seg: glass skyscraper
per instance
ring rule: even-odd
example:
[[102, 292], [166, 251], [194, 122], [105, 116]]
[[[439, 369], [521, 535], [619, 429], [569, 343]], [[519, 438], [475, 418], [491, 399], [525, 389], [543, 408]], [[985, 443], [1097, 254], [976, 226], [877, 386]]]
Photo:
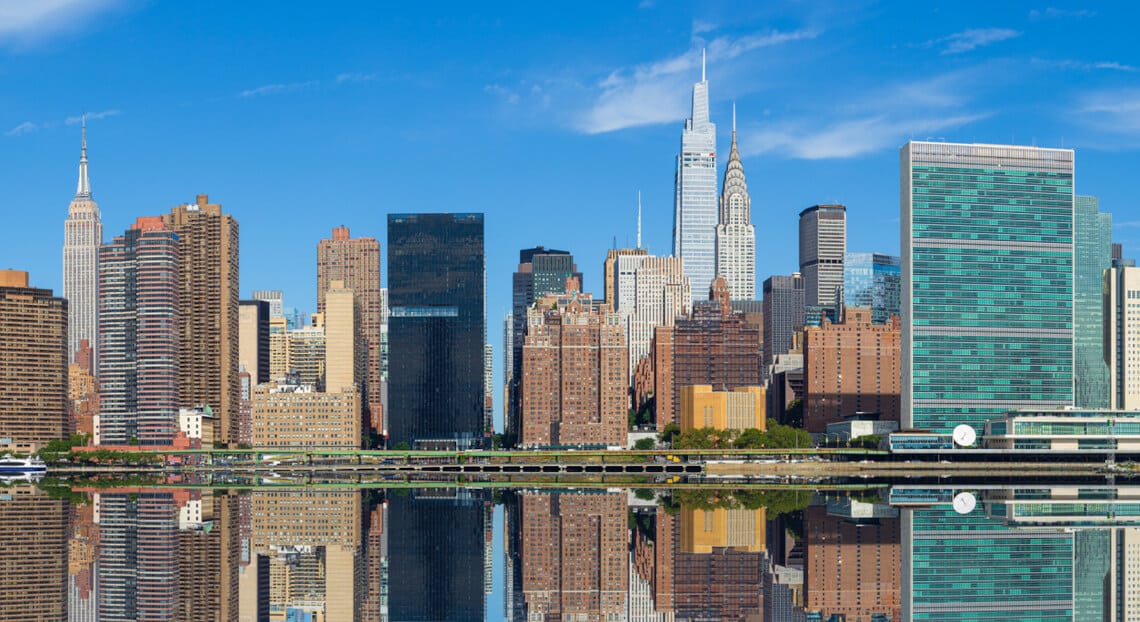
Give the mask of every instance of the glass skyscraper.
[[872, 311], [872, 322], [876, 324], [885, 324], [892, 315], [900, 315], [900, 257], [878, 253], [846, 253], [844, 261], [844, 305], [849, 306], [871, 307]]
[[1091, 196], [1075, 196], [1075, 293], [1074, 322], [1075, 344], [1075, 405], [1084, 408], [1109, 408], [1110, 381], [1109, 368], [1105, 361], [1103, 333], [1104, 311], [1102, 302], [1103, 290], [1103, 271], [1112, 266], [1111, 214], [1098, 212], [1098, 198]]
[[390, 214], [388, 218], [389, 352], [390, 360], [388, 398], [389, 446], [402, 442], [417, 448], [463, 449], [481, 446], [484, 436], [483, 414], [484, 410], [485, 279], [484, 226], [482, 213], [441, 213], [437, 214]]
[[718, 204], [716, 170], [716, 126], [709, 120], [708, 88], [702, 58], [702, 78], [693, 88], [691, 118], [685, 121], [675, 179], [675, 210], [673, 230], [673, 255], [682, 258], [684, 273], [691, 281], [693, 302], [704, 300], [715, 275], [715, 235], [718, 222]]
[[1011, 409], [1065, 407], [1073, 404], [1073, 151], [1032, 147], [910, 142], [901, 149], [902, 347], [902, 427], [948, 433], [959, 424], [970, 424], [981, 434], [985, 422]]

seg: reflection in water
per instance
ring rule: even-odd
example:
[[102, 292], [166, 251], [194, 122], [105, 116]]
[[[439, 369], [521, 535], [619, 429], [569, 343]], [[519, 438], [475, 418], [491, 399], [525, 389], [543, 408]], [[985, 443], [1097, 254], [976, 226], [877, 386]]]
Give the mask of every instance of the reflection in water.
[[[27, 483], [0, 489], [0, 543], [6, 550], [0, 608], [4, 620], [211, 620], [251, 622], [329, 622], [353, 620], [545, 620], [657, 622], [700, 620], [796, 621], [975, 620], [1124, 620], [1135, 614], [1140, 590], [1140, 490], [1124, 487], [973, 489], [899, 486], [888, 492], [823, 492], [612, 489], [487, 489], [450, 487], [386, 490], [292, 488], [216, 491], [181, 488], [37, 488]], [[502, 522], [493, 524], [495, 506], [501, 507]]]

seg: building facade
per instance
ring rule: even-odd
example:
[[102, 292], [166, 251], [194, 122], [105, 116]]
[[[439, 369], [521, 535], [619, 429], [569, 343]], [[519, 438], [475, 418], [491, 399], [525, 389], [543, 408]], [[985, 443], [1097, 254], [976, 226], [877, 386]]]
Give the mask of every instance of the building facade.
[[729, 158], [725, 170], [720, 201], [719, 221], [715, 233], [716, 265], [716, 276], [723, 277], [727, 281], [731, 300], [752, 301], [755, 297], [755, 231], [750, 219], [750, 201], [744, 172], [737, 145], [734, 106], [732, 138]]
[[478, 447], [484, 443], [483, 347], [485, 343], [485, 274], [483, 214], [451, 213], [446, 214], [390, 214], [388, 218], [389, 286], [389, 343], [391, 360], [399, 362], [389, 369], [389, 442], [417, 447], [461, 448]]
[[646, 255], [625, 255], [617, 257], [615, 264], [616, 285], [613, 298], [607, 301], [621, 315], [627, 342], [629, 346], [629, 368], [632, 374], [640, 360], [648, 355], [655, 328], [659, 326], [672, 326], [679, 317], [686, 317], [691, 313], [692, 301], [690, 283], [684, 273], [681, 259], [676, 257], [658, 257]]
[[804, 278], [805, 306], [832, 306], [844, 285], [844, 261], [846, 253], [846, 206], [838, 204], [812, 206], [802, 211], [799, 217], [799, 250], [800, 272]]
[[69, 301], [68, 346], [69, 357], [73, 361], [82, 340], [87, 340], [90, 345], [98, 343], [97, 307], [98, 253], [103, 237], [100, 209], [92, 197], [88, 168], [85, 123], [82, 130], [82, 142], [78, 181], [76, 193], [70, 203], [65, 228], [63, 259], [63, 297]]
[[627, 348], [619, 315], [611, 310], [607, 304], [595, 305], [588, 294], [580, 294], [569, 286], [566, 295], [541, 297], [527, 313], [527, 333], [522, 355], [522, 415], [520, 444], [527, 447], [574, 446], [626, 446], [629, 379]]
[[358, 329], [362, 350], [360, 358], [364, 365], [365, 376], [362, 389], [373, 428], [381, 434], [385, 430], [382, 401], [383, 389], [381, 328], [384, 322], [381, 288], [381, 272], [380, 243], [373, 237], [352, 238], [348, 227], [334, 228], [331, 239], [322, 239], [318, 245], [317, 283], [317, 309], [319, 313], [326, 312], [326, 295], [333, 281], [343, 281], [345, 287], [355, 294], [359, 308]]
[[66, 438], [70, 429], [69, 421], [68, 324], [69, 303], [65, 299], [53, 296], [51, 290], [29, 287], [28, 272], [0, 269], [0, 387], [4, 387], [0, 394], [0, 447], [7, 451], [30, 452], [53, 440]]
[[843, 301], [846, 306], [869, 307], [872, 312], [871, 321], [878, 324], [886, 324], [892, 315], [900, 315], [901, 288], [900, 277], [900, 257], [877, 253], [846, 253], [844, 261], [844, 294]]
[[1059, 407], [1073, 404], [1073, 203], [1073, 151], [1019, 146], [910, 142], [901, 149], [902, 257], [902, 427], [947, 434], [960, 424], [972, 425], [980, 434], [986, 421], [1014, 408]]
[[143, 446], [169, 445], [176, 434], [182, 367], [179, 329], [181, 320], [180, 253], [178, 238], [158, 217], [141, 217], [132, 227], [100, 249], [99, 311], [100, 333], [97, 362], [101, 405], [99, 435], [101, 444], [126, 445], [134, 441]]
[[235, 443], [238, 436], [237, 419], [240, 398], [239, 373], [239, 225], [232, 215], [222, 213], [221, 205], [209, 203], [207, 195], [197, 195], [195, 203], [175, 207], [162, 217], [166, 227], [177, 235], [179, 250], [179, 305], [180, 309], [178, 351], [182, 373], [178, 387], [180, 405], [188, 407], [211, 405], [218, 417], [219, 430], [216, 438], [223, 443]]
[[259, 300], [239, 300], [239, 365], [248, 371], [256, 384], [270, 381], [270, 366], [269, 303]]
[[251, 404], [252, 444], [256, 449], [360, 449], [363, 437], [360, 392], [351, 385], [335, 391], [323, 392], [314, 391], [311, 386], [285, 383], [268, 383], [253, 387]]
[[901, 320], [895, 315], [888, 324], [873, 324], [871, 308], [849, 307], [843, 322], [835, 324], [826, 321], [819, 327], [804, 328], [804, 357], [805, 395], [803, 405], [804, 428], [810, 433], [824, 433], [828, 424], [842, 422], [844, 417], [858, 413], [879, 413], [882, 420], [898, 421], [900, 416], [900, 358]]
[[765, 367], [771, 365], [775, 357], [787, 353], [792, 348], [793, 335], [801, 330], [804, 325], [804, 280], [798, 272], [789, 276], [773, 275], [763, 282], [763, 363]]
[[1109, 406], [1114, 409], [1140, 410], [1140, 269], [1121, 260], [1104, 273], [1104, 345], [1105, 359], [1109, 369], [1110, 389]]
[[718, 219], [716, 165], [716, 126], [710, 121], [708, 88], [702, 60], [702, 78], [693, 88], [691, 117], [685, 121], [675, 176], [675, 205], [673, 229], [673, 256], [682, 258], [684, 271], [692, 284], [694, 302], [703, 298], [703, 293], [716, 275], [716, 259], [715, 236]]
[[711, 385], [691, 385], [679, 387], [681, 398], [681, 430], [686, 431], [701, 428], [745, 430], [743, 429], [757, 429], [762, 431], [766, 430], [766, 399], [764, 386], [745, 386], [737, 387], [730, 391], [714, 391]]
[[1075, 337], [1074, 380], [1075, 391], [1074, 405], [1083, 408], [1106, 408], [1110, 401], [1110, 383], [1104, 348], [1104, 334], [1105, 312], [1103, 302], [1104, 271], [1112, 267], [1112, 215], [1100, 212], [1098, 198], [1091, 196], [1074, 196], [1074, 258], [1075, 264], [1073, 329]]

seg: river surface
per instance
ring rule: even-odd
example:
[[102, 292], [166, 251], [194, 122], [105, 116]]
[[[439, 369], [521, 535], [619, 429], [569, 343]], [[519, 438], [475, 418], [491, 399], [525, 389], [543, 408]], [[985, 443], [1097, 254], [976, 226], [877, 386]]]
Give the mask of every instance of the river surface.
[[5, 552], [0, 573], [0, 620], [136, 620], [337, 622], [351, 620], [678, 621], [701, 620], [795, 621], [1000, 620], [1125, 620], [1140, 606], [1140, 487], [1106, 481], [1006, 484], [919, 482], [715, 483], [672, 480], [632, 483], [535, 481], [528, 483], [392, 482], [387, 489], [330, 482], [300, 485], [283, 478], [266, 477], [230, 486], [178, 480], [7, 481], [0, 490], [0, 544]]

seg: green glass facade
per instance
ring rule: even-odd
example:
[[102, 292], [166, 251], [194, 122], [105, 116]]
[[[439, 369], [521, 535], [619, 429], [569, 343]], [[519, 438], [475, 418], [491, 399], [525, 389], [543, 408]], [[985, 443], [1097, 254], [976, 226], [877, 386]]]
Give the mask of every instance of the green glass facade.
[[1074, 621], [1074, 536], [1072, 532], [1016, 529], [986, 517], [982, 502], [971, 513], [961, 516], [948, 503], [903, 512], [904, 547], [903, 564], [903, 619], [917, 621], [1067, 621]]
[[985, 420], [1000, 418], [1009, 409], [1073, 405], [1073, 330], [1074, 264], [1073, 151], [1027, 147], [910, 142], [902, 150], [902, 188], [903, 427], [949, 433], [959, 424], [969, 424], [983, 434]]
[[1111, 387], [1109, 369], [1105, 361], [1103, 345], [1103, 271], [1111, 267], [1111, 214], [1099, 212], [1098, 198], [1090, 196], [1075, 196], [1075, 297], [1074, 320], [1075, 346], [1075, 406], [1087, 408], [1108, 408]]

